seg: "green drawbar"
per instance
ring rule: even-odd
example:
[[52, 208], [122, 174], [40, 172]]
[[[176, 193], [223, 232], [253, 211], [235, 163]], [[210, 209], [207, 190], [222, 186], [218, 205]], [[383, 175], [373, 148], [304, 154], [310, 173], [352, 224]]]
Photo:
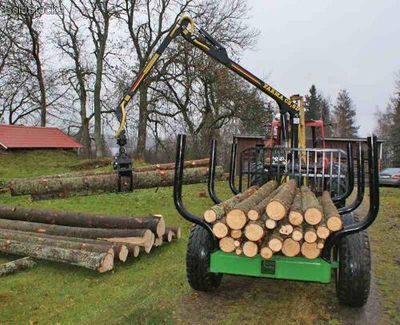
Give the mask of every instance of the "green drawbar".
[[336, 262], [330, 263], [320, 258], [312, 259], [308, 259], [301, 257], [288, 257], [280, 255], [274, 255], [271, 259], [267, 260], [262, 259], [260, 255], [251, 258], [244, 256], [238, 256], [233, 253], [225, 253], [219, 250], [211, 254], [210, 271], [214, 273], [219, 273], [248, 276], [305, 281], [328, 283], [331, 281], [331, 270], [339, 265]]

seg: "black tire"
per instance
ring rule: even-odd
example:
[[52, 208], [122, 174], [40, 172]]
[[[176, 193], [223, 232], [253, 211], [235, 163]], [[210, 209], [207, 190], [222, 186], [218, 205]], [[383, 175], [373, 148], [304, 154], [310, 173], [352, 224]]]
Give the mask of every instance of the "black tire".
[[198, 225], [194, 225], [191, 230], [188, 242], [186, 260], [186, 265], [187, 279], [189, 284], [194, 290], [208, 292], [215, 290], [219, 287], [222, 279], [222, 274], [211, 273], [209, 270], [210, 268], [210, 253], [215, 250], [215, 243], [211, 235], [202, 227]]
[[[368, 234], [365, 230], [360, 232], [350, 235], [341, 240], [336, 250], [339, 263], [339, 267], [336, 271], [336, 289], [338, 300], [343, 304], [352, 307], [361, 307], [365, 305], [369, 297], [371, 274], [371, 263], [370, 246]], [[358, 222], [358, 217], [351, 213], [343, 216], [343, 220], [344, 226]]]

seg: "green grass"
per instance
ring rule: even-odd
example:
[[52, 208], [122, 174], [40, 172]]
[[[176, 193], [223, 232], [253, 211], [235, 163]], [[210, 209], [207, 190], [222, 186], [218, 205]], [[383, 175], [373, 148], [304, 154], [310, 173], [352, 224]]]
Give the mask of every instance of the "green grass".
[[[172, 187], [142, 190], [123, 194], [113, 194], [34, 202], [27, 197], [12, 197], [7, 194], [0, 195], [0, 204], [113, 214], [144, 215], [151, 213], [162, 213], [168, 225], [178, 225], [182, 227], [183, 239], [153, 250], [149, 255], [143, 254], [137, 259], [117, 264], [113, 271], [102, 275], [81, 268], [49, 262], [38, 262], [38, 266], [33, 269], [0, 279], [0, 323], [25, 323], [54, 324], [88, 323], [111, 324], [119, 323], [140, 324], [210, 323], [227, 324], [238, 323], [251, 324], [258, 323], [279, 324], [287, 322], [302, 324], [337, 324], [349, 320], [336, 300], [334, 284], [325, 285], [321, 284], [239, 277], [225, 276], [220, 290], [209, 294], [195, 292], [187, 285], [185, 270], [185, 253], [190, 224], [184, 221], [175, 210], [172, 199]], [[400, 244], [397, 237], [395, 245], [392, 241], [399, 229], [399, 201], [400, 189], [384, 189], [381, 212], [377, 223], [371, 230], [373, 251], [379, 259], [376, 269], [379, 287], [382, 292], [382, 303], [385, 320], [396, 319], [399, 307], [396, 295], [400, 289], [397, 279], [399, 275], [399, 266], [395, 261]], [[51, 154], [45, 151], [43, 159], [32, 154], [0, 155], [0, 179], [45, 174], [69, 172], [68, 164], [76, 163], [77, 158], [68, 153], [58, 152]], [[209, 198], [198, 197], [197, 193], [206, 190], [205, 184], [184, 186], [184, 201], [193, 213], [201, 214], [212, 203]], [[216, 184], [217, 193], [224, 199], [230, 195], [227, 184], [221, 182]], [[0, 262], [11, 261], [14, 257], [0, 255]], [[393, 236], [389, 237], [385, 235], [392, 226]]]

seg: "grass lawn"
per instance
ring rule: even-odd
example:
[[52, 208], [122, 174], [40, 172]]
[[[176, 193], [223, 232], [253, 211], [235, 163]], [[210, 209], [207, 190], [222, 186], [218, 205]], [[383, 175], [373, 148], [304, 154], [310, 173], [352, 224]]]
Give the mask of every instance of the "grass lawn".
[[[275, 324], [290, 322], [303, 324], [324, 323], [334, 324], [355, 323], [360, 312], [341, 307], [337, 302], [334, 283], [327, 285], [312, 283], [226, 276], [219, 291], [209, 294], [194, 292], [187, 284], [185, 270], [185, 253], [190, 224], [183, 220], [175, 210], [172, 199], [172, 188], [161, 188], [135, 191], [127, 194], [113, 194], [34, 202], [27, 197], [12, 197], [7, 194], [0, 195], [0, 204], [113, 214], [144, 215], [151, 213], [163, 214], [168, 225], [181, 225], [183, 235], [182, 239], [153, 250], [150, 255], [143, 254], [137, 259], [131, 259], [126, 263], [118, 263], [113, 271], [102, 275], [81, 268], [49, 262], [41, 262], [33, 269], [0, 279], [0, 323], [36, 323], [40, 324], [69, 323], [130, 323], [134, 324], [215, 323], [227, 324], [240, 322], [246, 324], [262, 323]], [[380, 299], [382, 323], [399, 323], [400, 305], [398, 297], [400, 268], [399, 254], [400, 240], [398, 233], [400, 225], [400, 189], [382, 189], [381, 214], [376, 223], [371, 227], [372, 247], [376, 262], [376, 282], [380, 291]], [[12, 178], [66, 172], [71, 170], [67, 167], [78, 160], [73, 154], [60, 152], [40, 154], [26, 153], [0, 155], [0, 181]], [[192, 212], [199, 214], [212, 204], [209, 198], [198, 197], [197, 193], [206, 189], [205, 184], [184, 186], [184, 200]], [[215, 185], [217, 192], [222, 199], [230, 196], [227, 183], [221, 182]], [[16, 257], [0, 255], [0, 262], [6, 262]]]

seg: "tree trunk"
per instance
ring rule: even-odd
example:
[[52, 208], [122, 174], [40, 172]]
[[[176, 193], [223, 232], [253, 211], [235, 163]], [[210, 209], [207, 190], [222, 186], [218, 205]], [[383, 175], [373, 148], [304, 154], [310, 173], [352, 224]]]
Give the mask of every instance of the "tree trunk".
[[[171, 163], [159, 164], [150, 165], [137, 167], [133, 168], [134, 173], [135, 172], [145, 172], [157, 170], [171, 170], [175, 169], [175, 164], [176, 163], [172, 162]], [[184, 161], [184, 166], [185, 168], [204, 167], [208, 167], [209, 163], [209, 158], [202, 158], [204, 159], [190, 160]]]
[[17, 231], [0, 229], [0, 239], [5, 240], [14, 240], [28, 244], [41, 245], [71, 249], [92, 252], [103, 252], [112, 249], [114, 253], [114, 256], [119, 258], [119, 260], [125, 262], [128, 255], [128, 248], [123, 245], [114, 245], [110, 243], [98, 240], [85, 240], [83, 241], [78, 238], [74, 238], [58, 236], [42, 236], [39, 234]]
[[150, 240], [154, 233], [147, 229], [114, 229], [92, 228], [73, 227], [30, 222], [24, 221], [19, 221], [0, 219], [0, 228], [14, 230], [18, 230], [28, 232], [32, 232], [45, 233], [51, 235], [57, 235], [71, 237], [94, 239], [104, 237], [140, 237], [147, 241]]
[[261, 187], [255, 192], [247, 198], [236, 205], [232, 210], [227, 213], [227, 225], [232, 229], [242, 229], [245, 225], [247, 221], [247, 213], [270, 194], [277, 186], [277, 182], [274, 180], [265, 184]]
[[147, 134], [148, 104], [147, 93], [148, 95], [148, 85], [144, 82], [139, 88], [139, 112], [138, 131], [137, 146], [136, 155], [136, 159], [144, 161], [145, 159], [146, 142]]
[[131, 237], [121, 237], [101, 238], [98, 239], [102, 240], [112, 242], [112, 243], [127, 244], [143, 247], [146, 253], [150, 253], [151, 250], [155, 242], [155, 236], [151, 231], [149, 236]]
[[301, 189], [302, 195], [302, 208], [304, 212], [304, 218], [307, 223], [311, 225], [316, 225], [320, 223], [323, 217], [322, 208], [318, 200], [315, 195], [308, 187], [304, 186], [303, 185]]
[[41, 209], [0, 206], [0, 218], [2, 219], [17, 220], [59, 225], [80, 227], [101, 228], [134, 229], [149, 229], [161, 237], [165, 231], [165, 223], [164, 219], [161, 215], [155, 216], [141, 217], [117, 216], [94, 214], [76, 212], [58, 211]]
[[252, 186], [243, 192], [229, 199], [211, 207], [211, 208], [205, 211], [204, 216], [205, 221], [212, 223], [226, 215], [227, 211], [228, 212], [236, 205], [240, 202], [247, 198], [255, 192], [258, 188], [257, 186]]
[[[118, 175], [114, 173], [109, 175], [105, 175], [82, 177], [75, 177], [64, 179], [54, 179], [44, 180], [40, 182], [34, 181], [29, 181], [21, 183], [13, 183], [10, 188], [12, 195], [23, 195], [30, 194], [34, 200], [57, 198], [104, 193], [116, 192], [118, 189]], [[140, 173], [133, 173], [133, 189], [139, 189], [157, 187], [173, 186], [174, 180], [174, 170], [170, 171], [156, 171]], [[207, 182], [208, 172], [208, 168], [203, 167], [199, 168], [185, 169], [183, 180], [184, 184], [190, 184], [203, 182]], [[216, 167], [216, 177], [219, 178], [222, 174], [222, 167]], [[122, 186], [123, 189], [128, 187], [128, 183], [123, 183]]]
[[288, 212], [291, 206], [295, 196], [296, 192], [296, 180], [290, 180], [280, 188], [278, 192], [267, 206], [266, 211], [268, 217], [274, 220], [280, 220], [284, 218]]
[[24, 258], [19, 259], [0, 265], [0, 277], [3, 276], [23, 270], [30, 268], [31, 268], [36, 265], [36, 263], [32, 258], [28, 257], [24, 257]]
[[101, 253], [97, 252], [90, 252], [65, 248], [48, 246], [39, 244], [33, 244], [15, 241], [16, 240], [0, 240], [0, 251], [4, 253], [27, 256], [45, 260], [53, 261], [70, 264], [83, 267], [94, 270], [96, 270], [101, 273], [111, 270], [113, 267], [114, 254], [112, 248]]

